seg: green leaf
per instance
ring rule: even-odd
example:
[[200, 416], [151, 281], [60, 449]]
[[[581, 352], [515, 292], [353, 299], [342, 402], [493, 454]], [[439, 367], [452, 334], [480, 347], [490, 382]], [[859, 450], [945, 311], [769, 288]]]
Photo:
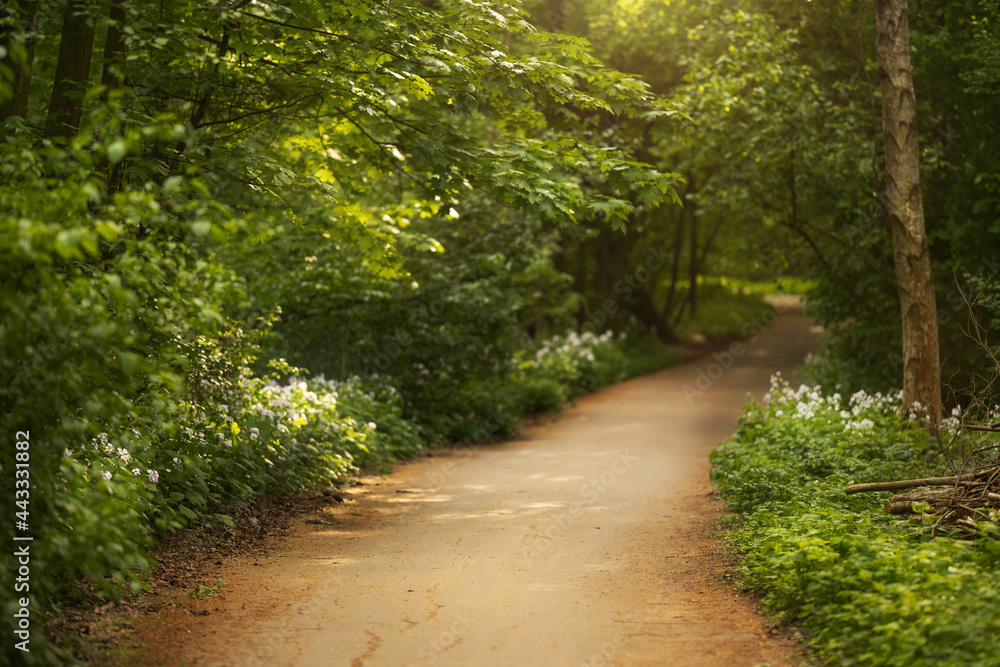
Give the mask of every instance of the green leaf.
[[114, 166], [123, 160], [127, 152], [127, 146], [124, 139], [119, 138], [112, 142], [108, 147], [107, 151], [109, 163]]

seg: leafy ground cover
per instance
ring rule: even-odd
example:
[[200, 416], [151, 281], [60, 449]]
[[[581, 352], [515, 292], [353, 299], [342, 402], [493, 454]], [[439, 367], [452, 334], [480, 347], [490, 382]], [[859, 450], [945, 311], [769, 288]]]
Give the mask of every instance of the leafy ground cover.
[[844, 489], [848, 484], [927, 476], [937, 443], [919, 433], [900, 431], [898, 397], [860, 392], [848, 397], [805, 386], [795, 390], [779, 377], [775, 379], [763, 405], [750, 401], [736, 433], [712, 453], [713, 477], [736, 514], [726, 536], [744, 555], [739, 570], [744, 585], [760, 593], [779, 623], [800, 624], [808, 629], [808, 642], [824, 663], [846, 665], [999, 665], [1000, 616], [995, 613], [1000, 597], [996, 576], [1000, 553], [992, 525], [981, 524], [979, 539], [968, 543], [931, 536], [921, 518], [901, 522], [882, 512], [890, 493], [847, 495]]

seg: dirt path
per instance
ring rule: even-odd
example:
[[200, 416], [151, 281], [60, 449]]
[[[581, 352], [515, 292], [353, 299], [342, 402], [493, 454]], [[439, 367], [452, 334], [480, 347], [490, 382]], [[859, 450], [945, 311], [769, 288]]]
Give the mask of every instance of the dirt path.
[[711, 498], [707, 457], [713, 446], [731, 434], [748, 391], [760, 398], [774, 370], [789, 374], [812, 346], [810, 322], [791, 314], [782, 316], [725, 371], [728, 359], [711, 357], [616, 386], [587, 397], [546, 426], [532, 428], [518, 441], [470, 450], [456, 450], [399, 467], [390, 477], [367, 478], [346, 500], [300, 521], [291, 538], [267, 558], [233, 559], [218, 568], [225, 593], [183, 603], [139, 632], [146, 664], [340, 666], [485, 665], [787, 665], [793, 645], [768, 634], [751, 601], [741, 598], [717, 575], [724, 565], [710, 536], [721, 509]]

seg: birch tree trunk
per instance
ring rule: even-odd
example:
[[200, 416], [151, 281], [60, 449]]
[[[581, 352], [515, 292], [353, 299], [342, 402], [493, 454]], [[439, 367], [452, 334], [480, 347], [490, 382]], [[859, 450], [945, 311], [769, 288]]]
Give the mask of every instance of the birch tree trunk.
[[936, 297], [925, 227], [919, 171], [918, 130], [909, 46], [907, 1], [903, 0], [875, 0], [877, 32], [876, 48], [880, 86], [882, 92], [886, 195], [896, 278], [902, 318], [903, 402], [904, 415], [916, 401], [926, 407], [933, 425], [939, 423], [941, 402], [939, 341], [936, 314]]

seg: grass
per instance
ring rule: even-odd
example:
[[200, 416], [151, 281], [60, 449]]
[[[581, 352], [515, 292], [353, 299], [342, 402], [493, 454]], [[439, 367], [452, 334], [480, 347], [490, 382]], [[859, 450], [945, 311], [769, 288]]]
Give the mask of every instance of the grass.
[[686, 314], [677, 325], [676, 331], [681, 340], [691, 340], [699, 335], [712, 339], [738, 339], [746, 336], [745, 327], [752, 327], [754, 321], [759, 321], [773, 309], [764, 302], [762, 295], [746, 292], [720, 284], [702, 286], [699, 296], [700, 302], [695, 315]]

